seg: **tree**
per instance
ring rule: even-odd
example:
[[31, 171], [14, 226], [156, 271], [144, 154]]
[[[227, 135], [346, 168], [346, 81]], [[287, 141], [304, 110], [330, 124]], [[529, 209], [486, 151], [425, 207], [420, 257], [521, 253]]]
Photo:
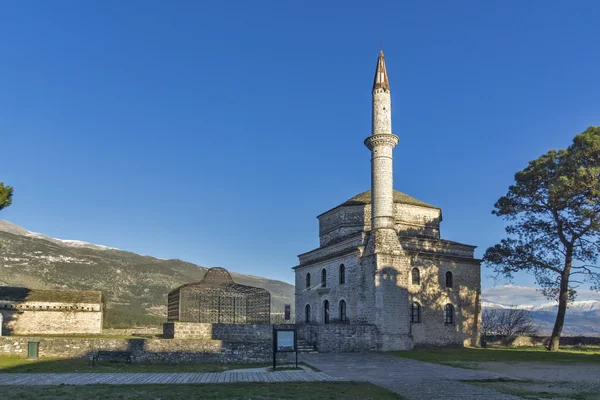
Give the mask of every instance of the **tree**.
[[0, 184], [0, 210], [9, 206], [10, 206], [12, 202], [13, 188], [9, 186], [5, 186], [1, 181]]
[[591, 127], [573, 139], [573, 143], [566, 149], [550, 151], [536, 160], [530, 161], [528, 167], [515, 174], [515, 183], [509, 187], [507, 194], [498, 200], [492, 213], [508, 221], [506, 229], [507, 238], [487, 250], [483, 261], [499, 275], [512, 279], [514, 273], [524, 271], [533, 274], [543, 293], [550, 299], [558, 299], [558, 310], [548, 350], [558, 352], [568, 302], [575, 298], [577, 286], [588, 283], [595, 291], [600, 289], [600, 270], [596, 264], [600, 247], [600, 127]]
[[482, 325], [481, 330], [483, 336], [492, 335], [501, 335], [511, 337], [522, 335], [533, 335], [538, 333], [538, 328], [534, 323], [530, 313], [528, 310], [513, 308], [506, 309], [488, 308], [483, 310], [482, 317]]

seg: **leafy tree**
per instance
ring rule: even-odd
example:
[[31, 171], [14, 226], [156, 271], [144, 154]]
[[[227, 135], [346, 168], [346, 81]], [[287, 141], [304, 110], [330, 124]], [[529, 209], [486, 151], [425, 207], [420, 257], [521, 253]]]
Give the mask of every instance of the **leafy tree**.
[[486, 251], [484, 258], [486, 265], [494, 269], [497, 274], [512, 279], [514, 272], [523, 271], [533, 274], [543, 293], [550, 299], [558, 299], [558, 310], [548, 349], [557, 352], [568, 303], [575, 298], [577, 286], [586, 283], [596, 290], [600, 289], [600, 270], [597, 265], [600, 248], [600, 127], [591, 127], [575, 137], [572, 144], [566, 149], [550, 151], [539, 158], [530, 162], [527, 168], [515, 174], [515, 183], [509, 187], [508, 193], [497, 201], [493, 213], [509, 222], [506, 228], [507, 237]]
[[1, 181], [0, 184], [0, 210], [9, 206], [10, 206], [12, 202], [13, 188], [9, 186], [5, 186]]

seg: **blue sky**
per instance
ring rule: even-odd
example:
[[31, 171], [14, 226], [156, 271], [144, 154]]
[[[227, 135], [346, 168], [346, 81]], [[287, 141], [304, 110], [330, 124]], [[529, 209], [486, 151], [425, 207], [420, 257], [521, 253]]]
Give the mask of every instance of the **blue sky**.
[[[600, 4], [595, 1], [465, 1], [293, 2], [103, 1], [3, 2], [0, 6], [0, 180], [15, 187], [14, 203], [0, 217], [31, 230], [66, 239], [78, 239], [164, 258], [174, 258], [292, 282], [296, 255], [318, 247], [316, 216], [370, 187], [369, 152], [361, 142], [370, 134], [370, 92], [380, 41], [382, 39], [392, 90], [394, 131], [401, 139], [395, 151], [395, 188], [444, 209], [443, 238], [478, 245], [477, 257], [503, 236], [503, 222], [490, 214], [495, 200], [506, 192], [515, 172], [549, 149], [568, 146], [573, 136], [600, 122]], [[519, 276], [516, 283], [531, 286], [531, 278]], [[495, 284], [485, 277], [484, 288]]]

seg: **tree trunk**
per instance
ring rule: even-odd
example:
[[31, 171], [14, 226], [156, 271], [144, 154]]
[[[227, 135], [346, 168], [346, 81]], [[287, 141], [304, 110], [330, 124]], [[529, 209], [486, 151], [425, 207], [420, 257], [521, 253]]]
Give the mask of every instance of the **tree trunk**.
[[568, 249], [565, 259], [565, 268], [561, 275], [558, 310], [556, 320], [548, 346], [548, 351], [558, 352], [559, 348], [560, 338], [564, 324], [568, 300], [569, 290], [569, 280], [572, 258], [572, 250]]

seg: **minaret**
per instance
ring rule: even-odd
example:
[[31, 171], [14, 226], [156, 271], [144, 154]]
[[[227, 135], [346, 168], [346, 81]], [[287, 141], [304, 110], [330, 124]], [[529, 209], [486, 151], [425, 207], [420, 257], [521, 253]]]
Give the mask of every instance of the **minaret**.
[[391, 132], [391, 95], [383, 51], [380, 51], [377, 64], [372, 93], [372, 134], [363, 142], [372, 151], [371, 168], [372, 184], [371, 189], [372, 203], [372, 213], [371, 226], [373, 230], [383, 228], [394, 228], [393, 207], [393, 149], [399, 143], [399, 138]]

